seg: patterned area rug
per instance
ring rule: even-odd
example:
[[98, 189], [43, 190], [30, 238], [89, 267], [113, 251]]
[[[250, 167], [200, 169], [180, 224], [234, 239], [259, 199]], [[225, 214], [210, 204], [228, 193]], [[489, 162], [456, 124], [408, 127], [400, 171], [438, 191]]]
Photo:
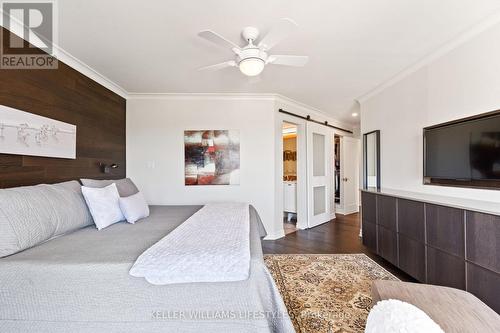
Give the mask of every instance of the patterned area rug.
[[295, 255], [265, 255], [265, 261], [277, 284], [297, 332], [323, 332], [327, 333], [340, 332], [363, 332], [365, 327], [366, 319], [371, 306], [371, 283], [375, 280], [399, 280], [364, 254]]

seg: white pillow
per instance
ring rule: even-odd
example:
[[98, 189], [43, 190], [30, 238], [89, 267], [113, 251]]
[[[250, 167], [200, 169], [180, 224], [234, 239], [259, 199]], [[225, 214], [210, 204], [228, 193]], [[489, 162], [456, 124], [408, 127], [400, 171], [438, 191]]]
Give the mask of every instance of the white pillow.
[[113, 183], [108, 186], [101, 188], [94, 188], [82, 186], [82, 193], [93, 218], [95, 224], [98, 230], [100, 230], [125, 219], [120, 208], [119, 201], [120, 197], [115, 183]]
[[380, 301], [373, 307], [368, 316], [366, 326], [365, 333], [398, 333], [402, 332], [409, 333], [444, 333], [440, 326], [431, 319], [425, 312], [413, 305], [399, 300], [390, 299]]
[[122, 212], [128, 222], [133, 224], [140, 219], [148, 217], [150, 213], [148, 204], [147, 203], [141, 192], [135, 194], [127, 197], [121, 197], [119, 200], [119, 204]]

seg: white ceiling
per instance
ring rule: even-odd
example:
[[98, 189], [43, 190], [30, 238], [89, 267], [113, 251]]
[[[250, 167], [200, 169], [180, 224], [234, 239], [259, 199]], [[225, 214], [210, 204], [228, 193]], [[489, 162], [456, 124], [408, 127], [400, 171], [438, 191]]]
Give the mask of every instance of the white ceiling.
[[[74, 0], [59, 2], [59, 46], [131, 93], [278, 93], [317, 108], [343, 121], [356, 122], [350, 115], [355, 99], [368, 92], [500, 9], [500, 1], [494, 0], [251, 0], [244, 1], [226, 0], [148, 0]], [[234, 67], [217, 72], [198, 72], [196, 68], [230, 59], [233, 53], [197, 37], [197, 31], [211, 29], [242, 45], [240, 33], [243, 26], [254, 25], [264, 33], [281, 17], [290, 17], [299, 24], [298, 32], [274, 48], [272, 53], [308, 55], [311, 61], [303, 68], [268, 66], [263, 73], [263, 80], [253, 84]]]

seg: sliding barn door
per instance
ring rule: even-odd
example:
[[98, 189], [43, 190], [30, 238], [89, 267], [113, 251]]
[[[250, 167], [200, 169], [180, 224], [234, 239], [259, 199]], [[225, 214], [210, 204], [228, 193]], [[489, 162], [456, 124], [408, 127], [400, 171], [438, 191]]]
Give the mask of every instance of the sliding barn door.
[[307, 148], [308, 200], [308, 227], [310, 228], [329, 221], [332, 213], [331, 197], [332, 193], [331, 189], [332, 179], [332, 156], [333, 132], [328, 127], [310, 122], [307, 125]]

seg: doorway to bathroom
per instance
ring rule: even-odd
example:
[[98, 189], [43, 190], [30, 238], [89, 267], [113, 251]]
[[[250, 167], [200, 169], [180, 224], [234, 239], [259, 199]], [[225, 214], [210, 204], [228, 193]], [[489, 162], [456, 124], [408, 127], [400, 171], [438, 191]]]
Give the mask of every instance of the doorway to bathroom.
[[297, 174], [298, 176], [297, 167], [297, 139], [298, 129], [297, 125], [287, 122], [283, 122], [282, 129], [283, 151], [283, 225], [285, 234], [294, 233], [297, 229]]

